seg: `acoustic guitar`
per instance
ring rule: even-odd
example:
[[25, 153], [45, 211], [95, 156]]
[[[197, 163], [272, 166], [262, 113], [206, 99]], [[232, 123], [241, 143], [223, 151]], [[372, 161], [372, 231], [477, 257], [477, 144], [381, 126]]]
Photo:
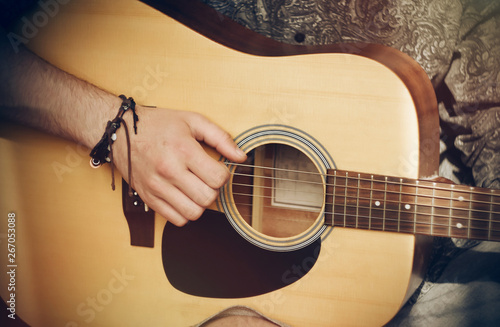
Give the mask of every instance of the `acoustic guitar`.
[[[279, 43], [252, 32], [196, 1], [139, 1], [77, 0], [58, 4], [57, 10], [29, 41], [27, 47], [56, 66], [116, 94], [132, 95], [140, 104], [200, 112], [228, 131], [250, 159], [242, 165], [226, 162], [233, 176], [220, 191], [220, 196], [199, 220], [179, 229], [146, 208], [138, 197], [129, 197], [126, 192], [110, 191], [110, 168], [90, 169], [88, 148], [4, 121], [0, 129], [0, 161], [2, 232], [1, 263], [12, 274], [0, 274], [0, 295], [14, 313], [31, 326], [190, 326], [226, 308], [244, 305], [292, 326], [379, 326], [389, 322], [421, 282], [432, 235], [500, 241], [500, 192], [426, 180], [438, 173], [439, 135], [436, 98], [428, 78], [419, 65], [397, 50], [378, 45], [356, 44], [304, 46]], [[212, 150], [206, 148], [216, 159], [226, 161]]]

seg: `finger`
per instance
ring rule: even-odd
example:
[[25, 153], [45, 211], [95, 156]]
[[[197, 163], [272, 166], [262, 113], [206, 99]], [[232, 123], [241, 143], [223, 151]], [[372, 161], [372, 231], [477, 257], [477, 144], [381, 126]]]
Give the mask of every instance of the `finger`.
[[185, 194], [175, 186], [159, 179], [156, 179], [150, 186], [150, 194], [152, 195], [151, 204], [156, 206], [160, 209], [159, 213], [174, 223], [186, 224], [184, 220], [195, 220], [199, 218], [205, 209], [192, 200]]
[[216, 190], [225, 184], [229, 177], [229, 170], [224, 164], [211, 157], [195, 139], [191, 138], [186, 140], [176, 148], [177, 156], [163, 161], [156, 167], [156, 171], [162, 179], [178, 188], [198, 204], [206, 207], [206, 198], [212, 197]]
[[240, 162], [244, 161], [246, 158], [246, 154], [238, 147], [229, 134], [222, 129], [221, 128], [204, 117], [200, 115], [193, 115], [191, 124], [190, 124], [194, 136], [198, 141], [202, 141], [214, 148], [222, 155], [231, 161]]
[[197, 176], [190, 172], [175, 184], [179, 190], [185, 194], [189, 198], [198, 205], [203, 208], [205, 208], [212, 204], [216, 199], [219, 192], [214, 188], [208, 185], [204, 182]]
[[206, 185], [213, 189], [218, 189], [226, 183], [230, 176], [228, 168], [221, 162], [214, 159], [209, 155], [205, 152], [201, 146], [197, 145], [199, 147], [199, 151], [192, 151], [190, 159], [186, 163], [188, 169], [202, 181]]
[[151, 196], [147, 202], [149, 207], [157, 213], [166, 219], [170, 222], [179, 227], [184, 226], [189, 220], [184, 217], [179, 213], [170, 205], [163, 200], [155, 196]]

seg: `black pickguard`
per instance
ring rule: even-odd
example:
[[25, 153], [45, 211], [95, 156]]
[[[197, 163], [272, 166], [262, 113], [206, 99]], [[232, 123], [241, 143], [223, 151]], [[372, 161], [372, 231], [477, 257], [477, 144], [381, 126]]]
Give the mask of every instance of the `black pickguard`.
[[200, 219], [180, 228], [167, 222], [164, 230], [162, 244], [162, 257], [164, 269], [167, 277], [172, 286], [181, 291], [192, 295], [215, 298], [239, 298], [260, 295], [279, 289], [296, 281], [302, 277], [314, 266], [320, 251], [321, 244], [319, 240], [304, 248], [291, 252], [274, 252], [262, 249], [249, 243], [240, 236], [231, 226], [223, 213], [210, 210], [206, 210]]

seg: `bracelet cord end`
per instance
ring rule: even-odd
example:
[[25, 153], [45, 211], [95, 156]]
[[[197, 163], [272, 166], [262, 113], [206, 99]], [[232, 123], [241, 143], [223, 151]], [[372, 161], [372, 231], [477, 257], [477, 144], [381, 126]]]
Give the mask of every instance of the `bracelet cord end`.
[[116, 131], [120, 128], [122, 124], [125, 126], [125, 131], [127, 143], [128, 169], [129, 194], [132, 194], [131, 186], [132, 182], [131, 153], [131, 149], [130, 138], [127, 124], [123, 118], [123, 116], [130, 108], [133, 114], [134, 132], [137, 135], [137, 124], [139, 118], [136, 112], [136, 105], [133, 98], [121, 95], [119, 96], [122, 100], [122, 103], [117, 114], [113, 120], [108, 122], [104, 133], [100, 140], [90, 152], [90, 164], [92, 168], [98, 168], [106, 163], [111, 163], [111, 169], [112, 179], [111, 186], [114, 191], [115, 189], [114, 167], [113, 156], [113, 150], [112, 146], [116, 138]]

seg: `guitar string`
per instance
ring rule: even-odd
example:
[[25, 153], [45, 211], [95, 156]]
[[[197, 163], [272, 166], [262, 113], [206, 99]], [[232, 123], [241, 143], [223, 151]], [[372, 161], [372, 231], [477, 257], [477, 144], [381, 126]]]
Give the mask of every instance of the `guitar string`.
[[[340, 198], [348, 200], [351, 199], [358, 199], [373, 203], [373, 202], [380, 201], [380, 205], [384, 203], [387, 204], [404, 205], [402, 204], [415, 205], [420, 208], [432, 208], [448, 210], [453, 210], [453, 212], [461, 211], [465, 213], [474, 213], [479, 214], [479, 213], [495, 215], [499, 214], [500, 212], [492, 209], [492, 202], [483, 202], [481, 203], [489, 205], [490, 209], [488, 210], [483, 210], [476, 208], [471, 209], [469, 206], [465, 207], [457, 207], [438, 205], [426, 204], [418, 201], [418, 198], [423, 198], [432, 199], [432, 197], [428, 196], [409, 193], [400, 193], [409, 197], [417, 198], [417, 202], [405, 201], [407, 202], [399, 202], [399, 192], [387, 192], [379, 190], [378, 192], [389, 193], [393, 195], [398, 195], [398, 200], [396, 201], [386, 200], [374, 198], [347, 196], [344, 194], [340, 194]], [[312, 192], [305, 191], [271, 187], [272, 186], [259, 186], [248, 184], [234, 183], [232, 184], [244, 187], [251, 187], [269, 189], [277, 189], [299, 193], [314, 194], [324, 196], [324, 193]], [[489, 217], [483, 219], [479, 217], [466, 218], [458, 216], [450, 216], [455, 219], [467, 219], [471, 221], [490, 221]], [[467, 204], [468, 202], [475, 203], [479, 203], [481, 202], [463, 200], [458, 202], [459, 203]], [[339, 194], [334, 194], [326, 193], [326, 196], [334, 196], [338, 198]], [[451, 217], [448, 215], [434, 215], [434, 217]], [[449, 198], [439, 197], [435, 197], [435, 199], [450, 200]], [[364, 188], [350, 187], [348, 188], [355, 190], [362, 189]], [[240, 193], [239, 195], [253, 196], [252, 195]], [[397, 212], [406, 212], [399, 210], [391, 210]], [[372, 189], [363, 189], [367, 191]], [[268, 196], [260, 196], [263, 197], [270, 197]], [[445, 202], [449, 204], [449, 201]], [[369, 206], [365, 208], [370, 208]]]
[[[459, 203], [466, 203], [471, 202], [479, 204], [484, 204], [488, 205], [492, 204], [496, 204], [496, 202], [490, 201], [482, 201], [466, 199], [464, 197], [461, 201], [459, 196], [456, 198], [441, 196], [434, 196], [430, 194], [414, 193], [394, 191], [382, 189], [377, 189], [364, 187], [352, 186], [351, 185], [345, 186], [345, 184], [341, 185], [341, 183], [333, 184], [325, 183], [326, 186], [331, 186], [335, 188], [345, 188], [353, 190], [358, 190], [381, 192], [394, 195], [399, 195], [399, 194], [411, 197], [417, 197], [423, 199], [433, 199], [449, 201], [449, 200], [456, 201]], [[286, 178], [280, 178], [250, 174], [232, 173], [236, 176], [253, 177], [258, 177], [264, 179], [279, 181], [287, 181], [312, 185], [317, 186], [323, 186], [324, 183], [301, 180], [297, 180]], [[452, 192], [456, 195], [467, 195], [467, 193], [450, 189], [444, 191]], [[299, 192], [313, 194], [319, 196], [323, 196], [324, 192], [297, 191]], [[482, 193], [480, 195], [498, 197], [500, 201], [500, 193], [496, 194], [490, 192], [490, 193]], [[395, 186], [400, 186], [417, 187], [417, 185], [401, 184], [391, 183]], [[268, 187], [285, 191], [296, 191], [296, 190], [280, 188]], [[239, 183], [232, 183], [235, 185], [254, 187], [250, 184], [246, 185]], [[383, 186], [386, 182], [378, 181], [373, 182], [380, 182]], [[426, 189], [433, 190], [432, 186]], [[354, 181], [363, 179], [351, 179]], [[366, 181], [372, 181], [369, 179], [364, 179]], [[420, 190], [422, 185], [418, 185]], [[266, 187], [264, 186], [256, 186], [259, 187]], [[327, 193], [326, 195], [332, 195]]]
[[[380, 207], [366, 206], [361, 205], [361, 206], [350, 205], [338, 204], [327, 202], [326, 205], [331, 204], [334, 206], [343, 207], [341, 208], [347, 207], [351, 209], [360, 208], [358, 209], [375, 210], [382, 210], [391, 213], [407, 213], [411, 215], [417, 214], [419, 216], [441, 218], [448, 220], [451, 219], [463, 221], [478, 222], [489, 222], [489, 219], [470, 218], [456, 215], [452, 215], [434, 214], [423, 212], [416, 212], [409, 209], [405, 211], [394, 209], [383, 208], [381, 202]], [[400, 219], [395, 219], [379, 217], [372, 217], [373, 219], [377, 219], [397, 222], [398, 221], [403, 222], [414, 223], [415, 219], [408, 220]], [[255, 195], [243, 193], [232, 193], [235, 195], [246, 197], [257, 197], [270, 199], [273, 197], [262, 195]], [[251, 205], [245, 203], [239, 202], [230, 202], [236, 206]], [[319, 209], [317, 210], [301, 210], [311, 213], [318, 213]], [[391, 202], [400, 207], [405, 203]], [[440, 225], [445, 226], [449, 226], [449, 224], [441, 224], [435, 223], [434, 226], [438, 226]], [[335, 212], [327, 212], [325, 213], [333, 215], [338, 214], [342, 214]], [[267, 205], [263, 205], [264, 208], [275, 208], [275, 207]], [[349, 214], [351, 215], [349, 216], [356, 217], [356, 215]], [[500, 212], [495, 212], [495, 214], [500, 214]], [[445, 208], [441, 208], [447, 210], [450, 208]], [[366, 218], [370, 218], [367, 215]], [[497, 221], [500, 223], [500, 220]]]
[[[330, 174], [337, 183], [325, 185], [331, 186], [335, 189], [341, 189], [345, 192], [339, 198], [350, 199], [357, 199], [357, 197], [347, 196], [347, 190], [356, 190], [375, 191], [380, 193], [397, 195], [401, 194], [416, 199], [435, 199], [458, 203], [469, 204], [468, 208], [458, 208], [450, 206], [437, 206], [427, 205], [419, 202], [407, 203], [418, 208], [438, 208], [455, 212], [459, 210], [466, 212], [484, 213], [489, 214], [489, 218], [482, 219], [473, 216], [467, 218], [454, 215], [439, 215], [413, 211], [405, 211], [416, 218], [410, 220], [385, 218], [361, 215], [346, 214], [345, 210], [341, 215], [343, 223], [337, 225], [355, 229], [361, 219], [366, 219], [386, 225], [388, 227], [380, 229], [374, 223], [375, 228], [370, 227], [365, 229], [393, 231], [400, 231], [400, 227], [391, 227], [391, 222], [398, 225], [407, 224], [414, 226], [418, 225], [418, 229], [427, 228], [431, 226], [438, 228], [446, 229], [448, 233], [435, 233], [436, 235], [454, 237], [468, 238], [469, 234], [463, 235], [455, 232], [462, 231], [470, 233], [470, 231], [486, 232], [488, 236], [483, 239], [491, 239], [491, 232], [500, 232], [500, 230], [491, 228], [493, 214], [498, 215], [498, 211], [488, 210], [471, 209], [470, 203], [481, 203], [492, 208], [500, 194], [495, 190], [423, 180], [392, 177], [384, 178], [384, 180], [378, 180], [373, 177], [384, 177], [383, 176], [352, 172], [341, 170], [335, 170], [336, 174]], [[384, 200], [384, 207], [375, 207], [371, 205], [375, 199], [371, 199], [370, 206], [355, 206], [344, 203], [340, 204], [341, 208], [381, 210], [398, 213], [405, 212], [400, 209], [406, 203]], [[387, 191], [386, 185], [391, 185], [400, 188], [404, 186], [421, 190], [438, 190], [454, 194], [456, 198], [444, 196], [434, 196], [427, 194]], [[245, 164], [232, 164], [236, 166], [251, 168], [259, 168], [264, 170], [316, 176], [323, 178], [329, 175], [316, 172], [305, 171]], [[265, 176], [259, 176], [264, 179], [287, 181], [313, 185], [319, 185], [323, 187], [324, 183], [304, 180]], [[373, 185], [373, 183], [384, 185], [384, 189], [365, 188], [348, 185], [349, 181], [358, 183], [364, 181]], [[417, 217], [426, 216], [446, 220], [447, 224], [416, 221]], [[330, 224], [334, 226], [335, 216], [340, 214], [328, 211]], [[482, 228], [474, 227], [474, 221], [489, 224], [490, 228]], [[260, 177], [255, 174], [246, 174], [233, 171], [234, 175], [253, 177]], [[396, 204], [400, 210], [386, 209], [387, 203]], [[488, 197], [489, 201], [473, 199], [473, 194], [477, 197]], [[274, 188], [267, 186], [257, 186], [248, 184], [249, 187]], [[323, 197], [325, 192], [311, 192]], [[355, 222], [347, 222], [346, 218], [354, 218]], [[338, 198], [340, 194], [325, 194], [329, 196], [334, 196]], [[298, 193], [312, 193], [299, 190]], [[254, 196], [247, 194], [238, 194], [242, 196]], [[467, 221], [466, 226], [460, 224]], [[356, 177], [348, 176], [355, 173]], [[363, 200], [368, 200], [367, 198], [359, 197]], [[479, 235], [473, 234], [473, 238]], [[331, 203], [335, 207], [336, 203]], [[319, 211], [309, 211], [314, 213]], [[298, 190], [289, 190], [296, 192]], [[260, 196], [269, 198], [269, 196]], [[460, 220], [454, 222], [451, 220]]]
[[[334, 175], [338, 178], [347, 178], [348, 180], [357, 181], [357, 180], [385, 184], [389, 184], [397, 186], [419, 187], [419, 189], [450, 191], [467, 194], [481, 195], [497, 197], [500, 199], [500, 190], [483, 188], [463, 185], [439, 182], [434, 182], [429, 180], [402, 178], [390, 176], [386, 177], [400, 180], [401, 181], [381, 180], [377, 180], [369, 178], [354, 177], [350, 176]], [[313, 172], [280, 168], [262, 166], [245, 164], [231, 163], [232, 166], [254, 168], [265, 169], [273, 171], [279, 171], [289, 173], [295, 173], [313, 175], [323, 178], [327, 177], [329, 175], [318, 172]], [[246, 174], [238, 173], [236, 174], [252, 177], [258, 177], [266, 179], [272, 179], [288, 181], [297, 181], [295, 180], [264, 176], [260, 176], [253, 174]], [[320, 182], [303, 181], [307, 183], [319, 185], [324, 185]], [[385, 177], [381, 175], [372, 175], [364, 173], [358, 173], [361, 175], [365, 175]], [[451, 188], [440, 187], [440, 185], [445, 185]], [[341, 170], [335, 170], [348, 173], [347, 171]], [[356, 172], [349, 172], [352, 174], [359, 174]], [[483, 201], [483, 203], [490, 203], [490, 201]], [[446, 197], [441, 197], [444, 199], [451, 199]], [[416, 183], [412, 184], [407, 181]], [[422, 194], [423, 197], [426, 194]], [[402, 180], [406, 182], [401, 182]]]
[[[500, 229], [471, 227], [469, 225], [461, 227], [457, 227], [457, 225], [446, 223], [445, 224], [439, 223], [434, 223], [422, 221], [415, 221], [415, 219], [409, 220], [401, 219], [397, 219], [360, 215], [329, 212], [324, 213], [332, 215], [332, 221], [330, 225], [334, 226], [335, 220], [334, 215], [340, 215], [343, 217], [350, 217], [354, 219], [359, 223], [359, 219], [371, 219], [372, 223], [379, 222], [407, 223], [413, 226], [416, 223], [420, 227], [428, 227], [432, 226], [437, 227], [442, 227], [447, 229], [450, 227], [454, 228], [454, 231], [461, 230], [466, 231], [469, 229], [486, 232], [490, 231], [495, 232], [500, 232]], [[458, 219], [462, 221], [471, 221], [475, 219], [440, 215], [440, 217], [443, 217], [448, 220], [450, 219]], [[343, 224], [339, 224], [340, 227], [349, 227], [356, 228], [356, 223], [349, 224], [345, 223]], [[252, 204], [230, 202], [236, 206], [245, 206], [252, 207]], [[386, 229], [366, 228], [368, 229], [388, 231], [399, 231], [396, 226], [395, 229], [391, 229], [385, 228]], [[425, 213], [417, 213], [417, 215], [422, 216], [434, 217], [439, 216]], [[311, 213], [319, 213], [319, 210], [302, 210]], [[454, 234], [446, 233], [440, 234], [435, 235], [440, 235], [457, 236]], [[244, 194], [235, 194], [239, 195], [252, 197], [252, 195]], [[264, 208], [273, 208], [275, 207], [263, 205]], [[385, 211], [398, 212], [398, 210], [387, 210]], [[489, 222], [489, 220], [480, 220], [484, 222]], [[409, 212], [410, 215], [414, 215], [414, 212]], [[365, 209], [369, 209], [369, 207], [360, 207]], [[296, 219], [293, 221], [305, 221]], [[356, 208], [356, 206], [349, 206], [352, 208]], [[251, 215], [246, 218], [251, 218]]]
[[[470, 212], [470, 211], [477, 212], [492, 214], [495, 212], [492, 210], [484, 210], [474, 209], [474, 210], [462, 208], [455, 208], [448, 206], [435, 206], [422, 204], [417, 202], [418, 203], [410, 203], [421, 207], [429, 207], [434, 208], [460, 210]], [[264, 167], [260, 166], [248, 165], [243, 164], [243, 166], [253, 168], [258, 167], [264, 169], [273, 170], [277, 170], [289, 172], [318, 175], [325, 176], [317, 172], [312, 172], [293, 170], [289, 170], [271, 167]], [[428, 215], [435, 217], [441, 217], [455, 219], [462, 219], [472, 221], [479, 221], [488, 222], [492, 219], [481, 219], [476, 217], [467, 219], [467, 218], [457, 216], [441, 215]], [[403, 193], [405, 195], [416, 198], [418, 197], [423, 198], [430, 198], [446, 200], [450, 200], [450, 197], [433, 197], [425, 194], [421, 194]], [[262, 176], [262, 178], [281, 180], [292, 181], [300, 183], [310, 183], [318, 185], [323, 185], [323, 183], [320, 183], [308, 181], [302, 181], [287, 179], [278, 178], [266, 176]], [[487, 202], [483, 201], [471, 201], [477, 203], [481, 203], [490, 205], [490, 208], [493, 207], [493, 201], [491, 200]], [[354, 190], [363, 189], [363, 188], [341, 185], [340, 187]], [[355, 178], [347, 176], [335, 175], [340, 178], [345, 178], [353, 180], [361, 180], [361, 178]], [[396, 204], [400, 206], [403, 204], [399, 201], [395, 202], [385, 200], [384, 202], [385, 204], [389, 203]], [[397, 194], [399, 197], [399, 192], [395, 192], [383, 190], [379, 190], [377, 191], [392, 194]], [[493, 193], [479, 193], [481, 194], [490, 197], [490, 199], [497, 195]], [[239, 175], [248, 176], [254, 177], [256, 175], [234, 173], [235, 175]], [[388, 181], [381, 181], [375, 180], [375, 182], [379, 182], [383, 184], [391, 183]], [[457, 191], [456, 188], [453, 190], [445, 189], [445, 191], [454, 192], [456, 195]], [[346, 200], [349, 198], [353, 199], [357, 199], [356, 197], [348, 196], [343, 196]], [[271, 188], [273, 187], [259, 186], [249, 185], [247, 186], [254, 187], [258, 187]], [[400, 212], [402, 210], [396, 210], [388, 209], [385, 211]], [[470, 201], [463, 198], [463, 199], [459, 201], [465, 203]], [[391, 182], [396, 185], [402, 185], [402, 183]], [[372, 182], [372, 179], [364, 179], [364, 180]], [[311, 193], [312, 192], [298, 191], [299, 192]], [[429, 189], [435, 189], [435, 187], [429, 187]], [[372, 188], [366, 189], [364, 190], [373, 190]], [[364, 200], [367, 200], [367, 198], [360, 198]], [[420, 216], [425, 213], [419, 213]], [[292, 191], [297, 192], [297, 189]], [[411, 186], [417, 186], [412, 184], [411, 184]], [[365, 208], [371, 208], [369, 207], [362, 207]], [[318, 195], [321, 193], [315, 193]], [[323, 193], [320, 194], [323, 196]], [[436, 184], [436, 183], [430, 182]]]
[[[384, 203], [388, 204], [403, 205], [407, 204], [412, 205], [416, 205], [422, 208], [432, 208], [448, 210], [453, 210], [467, 212], [500, 214], [500, 211], [474, 209], [470, 209], [467, 202], [478, 203], [474, 201], [465, 201], [454, 200], [466, 204], [466, 207], [458, 207], [438, 205], [426, 204], [419, 202], [415, 203], [410, 201], [405, 202], [399, 200], [399, 195], [399, 194], [415, 198], [420, 198], [444, 200], [449, 203], [450, 198], [419, 195], [411, 193], [377, 190], [373, 191], [396, 196], [398, 200], [388, 200], [386, 195], [385, 200], [372, 197], [371, 200], [369, 197], [355, 196], [345, 194], [311, 192], [303, 190], [291, 189], [268, 186], [256, 185], [237, 183], [233, 183], [231, 184], [243, 187], [250, 187], [271, 190], [278, 190], [299, 193], [312, 194], [318, 196], [337, 197], [348, 200], [366, 200], [366, 202], [372, 203], [376, 201], [381, 201], [380, 206]], [[354, 187], [346, 187], [354, 191], [360, 190], [369, 191], [373, 189]], [[237, 193], [240, 195], [253, 196], [249, 194]], [[488, 206], [491, 202], [482, 202]], [[439, 215], [443, 217], [448, 217], [448, 215]], [[485, 221], [476, 217], [476, 220]], [[391, 210], [396, 212], [402, 210]], [[340, 188], [345, 188], [345, 186], [340, 186]], [[269, 196], [259, 196], [262, 197], [271, 197]], [[296, 182], [300, 183], [303, 181], [298, 181]], [[328, 203], [331, 204], [337, 205], [334, 203]], [[365, 208], [371, 208], [369, 206]]]
[[[375, 182], [407, 186], [416, 186], [415, 184], [403, 183], [400, 181], [418, 182], [421, 188], [442, 190], [445, 191], [449, 191], [450, 189], [443, 187], [438, 187], [438, 185], [444, 185], [454, 187], [456, 192], [458, 188], [464, 188], [458, 192], [473, 193], [474, 188], [476, 193], [484, 195], [490, 195], [489, 191], [500, 191], [500, 190], [482, 188], [451, 183], [435, 182], [430, 180], [416, 179], [392, 176], [386, 176], [389, 178], [400, 180], [401, 181], [381, 180], [377, 180], [369, 178], [363, 178], [350, 176], [334, 175], [338, 178], [347, 178], [350, 180], [358, 180], [369, 182]], [[243, 167], [265, 169], [273, 171], [279, 171], [289, 173], [295, 173], [313, 175], [323, 178], [329, 175], [318, 172], [314, 172], [281, 168], [263, 166], [246, 164], [230, 163], [230, 165], [238, 167]], [[387, 177], [382, 175], [363, 173], [359, 173], [360, 175], [371, 176], [376, 177], [374, 176]], [[333, 171], [355, 174], [359, 174], [356, 172], [351, 172], [338, 169]], [[425, 185], [425, 183], [430, 184], [436, 184], [436, 186], [430, 185]], [[323, 184], [318, 182], [310, 182], [317, 184]], [[484, 190], [484, 192], [477, 192], [477, 190]], [[263, 178], [267, 176], [259, 176]], [[496, 195], [500, 196], [500, 193]]]
[[[449, 192], [453, 191], [454, 194], [474, 195], [481, 195], [489, 197], [498, 197], [500, 201], [500, 190], [490, 189], [453, 184], [442, 183], [422, 180], [413, 180], [415, 184], [404, 183], [392, 181], [373, 180], [369, 178], [362, 178], [336, 175], [337, 178], [347, 178], [348, 180], [355, 181], [359, 180], [362, 181], [379, 183], [383, 185], [388, 184], [398, 186], [419, 187], [419, 189], [424, 189], [431, 190], [435, 189]], [[312, 184], [313, 185], [323, 185], [323, 182], [301, 181], [291, 179], [281, 178], [259, 175], [232, 172], [236, 175], [251, 177], [259, 177], [264, 179], [268, 179], [284, 181], [289, 181]], [[318, 172], [311, 172], [296, 170], [289, 170], [278, 168], [258, 166], [249, 165], [245, 165], [245, 167], [254, 167], [264, 169], [287, 172], [307, 174], [311, 174], [321, 177], [329, 176], [326, 174], [322, 174]], [[433, 197], [432, 195], [422, 194], [417, 194], [417, 196], [431, 198], [449, 200], [451, 197]], [[491, 201], [482, 201], [474, 200], [475, 203], [491, 204], [496, 204], [496, 202]], [[449, 185], [451, 189], [440, 187], [436, 185]], [[379, 191], [383, 191], [370, 188], [359, 188], [361, 189]], [[390, 177], [402, 180], [409, 180], [404, 178]], [[406, 193], [404, 195], [414, 196], [416, 194]], [[330, 185], [336, 188], [336, 184], [325, 184], [328, 186]], [[464, 198], [462, 202], [472, 201]], [[423, 183], [429, 183], [434, 185], [426, 185]], [[339, 187], [345, 187], [345, 185], [338, 185]], [[399, 192], [391, 192], [394, 193], [399, 194]], [[451, 200], [458, 200], [452, 198]], [[464, 190], [460, 190], [461, 187]]]
[[[347, 215], [356, 218], [356, 221], [347, 223], [335, 224], [334, 221], [325, 223], [328, 225], [334, 227], [342, 227], [367, 230], [373, 230], [393, 232], [398, 232], [410, 234], [422, 234], [434, 236], [441, 236], [487, 240], [491, 240], [498, 239], [500, 242], [500, 237], [492, 237], [489, 232], [500, 232], [500, 230], [496, 229], [471, 228], [472, 231], [476, 231], [482, 233], [482, 235], [478, 235], [477, 233], [473, 233], [471, 237], [466, 236], [467, 234], [468, 228], [464, 227], [459, 228], [455, 226], [450, 226], [453, 228], [449, 232], [449, 225], [445, 224], [433, 224], [432, 226], [439, 228], [439, 227], [443, 228], [440, 230], [448, 230], [440, 233], [439, 230], [430, 232], [431, 223], [417, 223], [417, 233], [414, 233], [413, 222], [407, 222], [412, 225], [411, 229], [402, 229], [396, 225], [386, 224], [385, 227], [379, 227], [382, 225], [375, 225], [373, 221], [378, 218], [371, 217], [372, 220], [371, 227], [362, 225], [359, 220], [364, 219], [369, 220], [370, 217], [362, 216]], [[288, 219], [280, 218], [283, 220], [304, 222], [304, 219]], [[426, 233], [423, 228], [427, 228]], [[458, 233], [458, 231], [463, 231], [463, 233]]]

